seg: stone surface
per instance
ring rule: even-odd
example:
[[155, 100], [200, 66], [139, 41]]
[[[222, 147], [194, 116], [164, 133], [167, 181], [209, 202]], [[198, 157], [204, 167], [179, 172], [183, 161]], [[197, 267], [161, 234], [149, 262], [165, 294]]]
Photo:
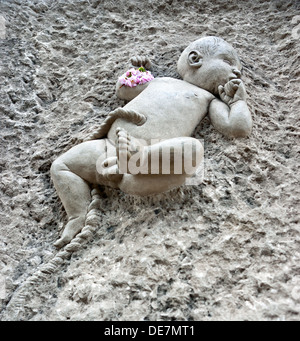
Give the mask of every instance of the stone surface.
[[[297, 30], [299, 9], [298, 1], [204, 1], [198, 4], [193, 1], [143, 1], [141, 10], [137, 10], [135, 1], [120, 2], [106, 1], [4, 1], [0, 5], [1, 24], [0, 49], [1, 178], [0, 183], [1, 196], [0, 231], [1, 310], [0, 319], [41, 320], [254, 320], [299, 320], [300, 303], [299, 234], [299, 132], [298, 123], [300, 103], [299, 88], [299, 63], [300, 49]], [[179, 78], [175, 64], [188, 43], [206, 35], [218, 35], [232, 44], [240, 55], [244, 69], [243, 79], [249, 95], [248, 102], [253, 118], [253, 132], [248, 139], [234, 141], [221, 136], [205, 118], [193, 136], [205, 142], [205, 177], [203, 185], [183, 187], [171, 193], [143, 199], [132, 197], [113, 189], [103, 189], [98, 207], [102, 214], [99, 226], [92, 238], [83, 243], [55, 272], [46, 276], [33, 286], [28, 285], [28, 279], [54, 258], [57, 252], [53, 244], [66, 217], [50, 180], [50, 165], [58, 156], [83, 139], [89, 129], [100, 124], [108, 113], [124, 103], [115, 96], [115, 81], [128, 67], [128, 62], [133, 54], [149, 56], [153, 63], [153, 75]], [[25, 294], [21, 289], [27, 283]]]

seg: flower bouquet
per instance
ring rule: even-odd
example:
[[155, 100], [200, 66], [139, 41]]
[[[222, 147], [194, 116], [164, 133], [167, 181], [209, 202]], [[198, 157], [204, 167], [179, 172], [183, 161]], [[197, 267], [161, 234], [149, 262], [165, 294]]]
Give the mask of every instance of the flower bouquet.
[[121, 87], [124, 86], [135, 87], [138, 85], [142, 85], [154, 79], [154, 78], [150, 71], [146, 71], [144, 67], [141, 67], [136, 70], [137, 69], [132, 68], [122, 75], [119, 79], [120, 84], [122, 84]]
[[[145, 67], [140, 67], [137, 69], [131, 68], [118, 79], [117, 86], [117, 96], [122, 99], [130, 100], [135, 97], [141, 92], [143, 91], [147, 83], [153, 80], [154, 78], [150, 71], [146, 71]], [[133, 88], [135, 88], [133, 92]]]

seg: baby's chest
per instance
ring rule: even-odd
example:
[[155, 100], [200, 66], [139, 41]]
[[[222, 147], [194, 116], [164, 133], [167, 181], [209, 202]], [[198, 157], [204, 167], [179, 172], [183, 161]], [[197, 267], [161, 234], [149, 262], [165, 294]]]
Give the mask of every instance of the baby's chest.
[[195, 92], [191, 91], [187, 91], [185, 92], [169, 92], [161, 95], [160, 99], [156, 103], [152, 105], [147, 108], [148, 113], [147, 114], [158, 120], [168, 120], [180, 122], [183, 124], [187, 124], [187, 120], [197, 124], [200, 121], [198, 120], [203, 118], [207, 112], [208, 102], [205, 97], [200, 95]]

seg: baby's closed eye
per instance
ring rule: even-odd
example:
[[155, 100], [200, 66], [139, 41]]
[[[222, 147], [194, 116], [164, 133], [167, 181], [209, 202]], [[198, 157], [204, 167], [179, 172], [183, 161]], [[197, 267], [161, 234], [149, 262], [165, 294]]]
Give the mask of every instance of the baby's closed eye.
[[229, 59], [224, 58], [223, 61], [231, 66], [233, 65], [233, 61], [232, 61]]

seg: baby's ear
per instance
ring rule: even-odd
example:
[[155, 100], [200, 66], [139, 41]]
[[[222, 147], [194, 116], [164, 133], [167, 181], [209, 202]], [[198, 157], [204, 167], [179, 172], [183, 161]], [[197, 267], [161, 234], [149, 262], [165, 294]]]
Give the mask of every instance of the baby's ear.
[[190, 52], [188, 56], [188, 62], [191, 67], [193, 67], [198, 68], [202, 66], [203, 61], [203, 57], [198, 50], [194, 50]]

